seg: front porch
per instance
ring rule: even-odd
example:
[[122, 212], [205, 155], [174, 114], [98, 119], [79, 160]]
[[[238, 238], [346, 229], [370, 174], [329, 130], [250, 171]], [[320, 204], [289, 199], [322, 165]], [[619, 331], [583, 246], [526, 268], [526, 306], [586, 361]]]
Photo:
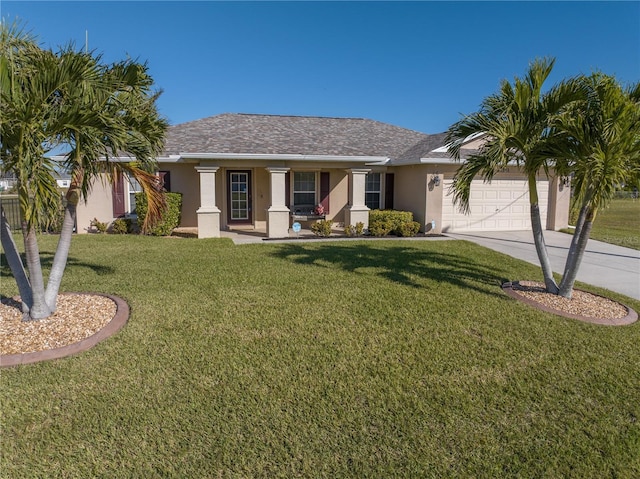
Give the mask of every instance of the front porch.
[[[369, 208], [365, 205], [365, 182], [369, 168], [338, 168], [334, 167], [310, 169], [291, 167], [252, 167], [247, 165], [246, 169], [199, 165], [195, 167], [199, 177], [199, 204], [196, 211], [198, 238], [223, 237], [227, 234], [241, 231], [244, 236], [254, 235], [271, 239], [285, 239], [314, 233], [308, 230], [312, 222], [298, 220], [291, 214], [299, 204], [321, 204], [332, 205], [332, 212], [325, 218], [340, 224], [348, 225], [362, 222], [367, 228]], [[293, 182], [293, 173], [298, 174], [312, 175], [310, 185], [306, 188], [298, 186], [298, 181]], [[299, 221], [304, 229], [296, 235], [291, 228], [293, 221]]]
[[[235, 244], [241, 244], [262, 243], [266, 240], [272, 240], [268, 237], [266, 226], [262, 225], [257, 227], [233, 228], [220, 231], [219, 237], [231, 239]], [[328, 238], [316, 236], [309, 228], [304, 228], [297, 234], [290, 228], [287, 235], [273, 240], [277, 241], [278, 239], [288, 241], [298, 238], [307, 240], [314, 239], [320, 240]], [[174, 230], [171, 236], [189, 238], [196, 238], [200, 237], [197, 227], [179, 227]], [[334, 225], [330, 238], [340, 238], [344, 237], [344, 228]]]

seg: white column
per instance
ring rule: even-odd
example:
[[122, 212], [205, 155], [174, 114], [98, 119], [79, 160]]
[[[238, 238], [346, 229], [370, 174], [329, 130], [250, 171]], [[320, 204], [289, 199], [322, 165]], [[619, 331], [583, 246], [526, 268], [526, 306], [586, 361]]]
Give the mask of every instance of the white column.
[[286, 204], [286, 174], [290, 168], [276, 167], [268, 167], [267, 170], [270, 174], [270, 186], [271, 204], [267, 211], [267, 236], [270, 238], [282, 238], [288, 236], [290, 211]]
[[197, 211], [198, 234], [198, 238], [203, 238], [220, 237], [220, 210], [216, 204], [215, 175], [219, 167], [198, 166], [194, 168], [199, 173], [200, 183], [200, 206]]
[[369, 209], [365, 204], [365, 197], [366, 175], [372, 170], [368, 169], [360, 169], [355, 168], [347, 170], [349, 177], [349, 204], [345, 210], [345, 226], [354, 225], [359, 222], [363, 223], [365, 228], [368, 228], [369, 214]]

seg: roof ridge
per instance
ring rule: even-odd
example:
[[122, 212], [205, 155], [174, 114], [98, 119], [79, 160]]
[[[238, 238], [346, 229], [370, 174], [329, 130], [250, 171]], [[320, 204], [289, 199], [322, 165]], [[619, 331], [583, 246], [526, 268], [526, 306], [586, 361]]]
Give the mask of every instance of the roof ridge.
[[258, 113], [245, 113], [241, 112], [235, 113], [228, 112], [220, 114], [222, 115], [226, 114], [230, 115], [245, 116], [255, 116], [272, 117], [295, 118], [306, 118], [325, 119], [348, 120], [378, 121], [362, 117], [345, 117], [333, 116], [311, 115], [280, 114]]

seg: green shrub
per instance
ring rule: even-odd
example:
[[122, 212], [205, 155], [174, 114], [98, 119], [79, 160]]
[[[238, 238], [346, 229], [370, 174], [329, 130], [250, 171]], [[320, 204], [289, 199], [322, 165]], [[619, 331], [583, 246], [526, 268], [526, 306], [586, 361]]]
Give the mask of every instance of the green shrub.
[[401, 224], [398, 230], [400, 236], [405, 237], [411, 237], [416, 236], [420, 229], [420, 223], [413, 221], [412, 221]]
[[[157, 236], [169, 236], [173, 230], [180, 224], [182, 201], [182, 193], [166, 193], [166, 208], [162, 215], [162, 219], [149, 231], [142, 231], [142, 233]], [[147, 212], [147, 201], [144, 193], [136, 193], [136, 211], [138, 219], [138, 225], [143, 225]]]
[[[401, 236], [405, 236], [403, 232], [410, 231], [416, 226], [410, 226], [408, 230], [404, 225], [413, 223], [413, 213], [409, 211], [385, 210], [373, 210], [369, 212], [369, 233], [375, 236], [384, 236], [391, 233]], [[418, 223], [418, 231], [420, 226]]]
[[[119, 218], [115, 220], [114, 220], [112, 224], [111, 225], [111, 233], [116, 234], [127, 234], [129, 231], [129, 226], [124, 218]], [[130, 224], [130, 219], [129, 222]]]
[[311, 227], [312, 232], [317, 236], [329, 237], [332, 231], [333, 221], [329, 220], [321, 220], [312, 224]]
[[101, 222], [95, 218], [90, 222], [90, 227], [95, 228], [96, 232], [101, 233], [105, 233], [107, 230], [108, 224], [105, 222]]
[[360, 222], [357, 222], [355, 226], [354, 225], [350, 225], [345, 228], [345, 232], [346, 236], [351, 237], [358, 236], [362, 236], [364, 232], [364, 223]]
[[392, 231], [393, 225], [390, 221], [377, 221], [372, 224], [370, 224], [368, 230], [371, 235], [378, 237], [386, 236]]

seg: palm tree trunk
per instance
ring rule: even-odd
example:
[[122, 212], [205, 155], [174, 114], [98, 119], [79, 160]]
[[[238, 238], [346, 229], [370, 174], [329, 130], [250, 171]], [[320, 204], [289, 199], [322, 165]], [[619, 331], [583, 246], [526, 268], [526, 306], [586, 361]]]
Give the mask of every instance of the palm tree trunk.
[[591, 233], [595, 211], [591, 211], [585, 205], [581, 210], [576, 227], [567, 258], [563, 275], [559, 289], [559, 295], [571, 300], [575, 280]]
[[535, 175], [530, 175], [529, 180], [530, 212], [534, 242], [538, 258], [541, 265], [545, 286], [548, 292], [554, 294], [558, 294], [559, 290], [557, 285], [553, 277], [553, 273], [548, 255], [541, 222]]
[[54, 313], [56, 309], [56, 302], [63, 274], [66, 267], [69, 252], [76, 218], [76, 211], [78, 200], [78, 187], [72, 184], [66, 196], [67, 202], [65, 209], [63, 222], [58, 244], [51, 269], [45, 295], [46, 302]]
[[23, 230], [24, 236], [25, 252], [31, 285], [32, 293], [32, 304], [29, 305], [29, 319], [43, 319], [49, 317], [52, 313], [45, 300], [45, 292], [44, 283], [37, 239], [36, 228], [32, 225], [28, 226], [23, 221]]
[[33, 301], [31, 287], [28, 277], [21, 258], [18, 251], [8, 222], [5, 213], [4, 208], [0, 206], [0, 238], [7, 262], [16, 281], [21, 299], [22, 307], [22, 311], [25, 315], [29, 313], [29, 308]]

